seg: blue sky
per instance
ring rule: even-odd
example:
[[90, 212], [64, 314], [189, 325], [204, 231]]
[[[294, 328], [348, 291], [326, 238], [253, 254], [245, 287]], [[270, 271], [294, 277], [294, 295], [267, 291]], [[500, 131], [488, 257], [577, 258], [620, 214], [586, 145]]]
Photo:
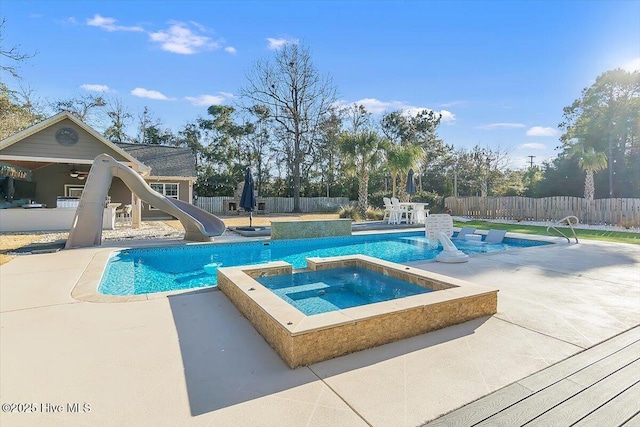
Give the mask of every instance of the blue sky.
[[317, 70], [331, 74], [342, 103], [361, 103], [376, 114], [401, 109], [427, 108], [443, 113], [443, 122], [437, 133], [446, 142], [463, 149], [477, 145], [509, 149], [513, 168], [523, 167], [533, 154], [535, 164], [555, 156], [563, 107], [570, 105], [601, 73], [614, 68], [640, 69], [640, 1], [465, 1], [461, 2], [403, 1], [300, 1], [296, 2], [206, 1], [48, 1], [2, 0], [0, 15], [6, 18], [4, 46], [19, 45], [22, 52], [39, 52], [21, 68], [22, 82], [9, 81], [10, 86], [29, 86], [37, 96], [48, 101], [91, 93], [120, 98], [127, 109], [137, 117], [145, 105], [166, 126], [175, 130], [203, 115], [211, 103], [232, 104], [255, 61], [271, 56], [282, 42], [300, 42], [309, 48]]

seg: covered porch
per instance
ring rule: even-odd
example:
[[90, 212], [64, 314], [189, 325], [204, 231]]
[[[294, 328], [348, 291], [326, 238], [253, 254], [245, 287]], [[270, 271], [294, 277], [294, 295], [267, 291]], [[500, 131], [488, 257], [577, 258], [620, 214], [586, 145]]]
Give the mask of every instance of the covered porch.
[[[61, 113], [0, 142], [0, 232], [21, 231], [62, 231], [70, 228], [94, 158], [101, 153], [107, 153], [144, 175], [149, 173], [149, 168], [115, 145], [106, 140], [94, 130], [68, 113]], [[103, 220], [103, 229], [114, 229], [115, 209], [119, 206], [132, 205], [132, 226], [139, 226], [141, 219], [141, 202], [119, 178], [114, 178], [105, 201]]]

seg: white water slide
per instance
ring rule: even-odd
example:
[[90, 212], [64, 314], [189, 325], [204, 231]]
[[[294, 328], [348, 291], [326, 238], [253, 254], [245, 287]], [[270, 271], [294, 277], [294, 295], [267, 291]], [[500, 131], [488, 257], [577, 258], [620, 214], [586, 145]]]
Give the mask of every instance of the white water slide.
[[198, 241], [212, 241], [213, 237], [222, 235], [226, 227], [223, 221], [217, 217], [191, 204], [175, 199], [169, 198], [153, 190], [137, 172], [106, 154], [101, 154], [94, 159], [70, 231], [69, 237], [65, 245], [66, 249], [101, 245], [102, 235], [102, 220], [105, 202], [112, 179], [115, 176], [121, 179], [133, 193], [137, 195], [141, 200], [177, 218], [182, 224], [185, 230], [185, 240]]

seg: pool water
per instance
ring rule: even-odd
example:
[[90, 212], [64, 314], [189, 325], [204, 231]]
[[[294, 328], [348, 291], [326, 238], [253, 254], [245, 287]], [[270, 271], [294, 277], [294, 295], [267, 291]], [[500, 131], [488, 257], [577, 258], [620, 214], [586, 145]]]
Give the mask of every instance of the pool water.
[[[442, 247], [433, 248], [424, 236], [424, 230], [415, 232], [372, 234], [340, 237], [231, 243], [131, 249], [115, 252], [108, 261], [98, 289], [100, 293], [110, 295], [133, 295], [214, 286], [217, 282], [216, 271], [218, 266], [231, 266], [250, 265], [281, 260], [292, 264], [294, 269], [306, 267], [306, 258], [361, 254], [399, 263], [433, 259], [442, 251]], [[473, 254], [549, 244], [545, 242], [506, 238], [502, 244], [480, 244], [473, 242], [455, 241], [456, 246], [466, 254]]]
[[346, 267], [320, 271], [302, 272], [291, 274], [263, 277], [255, 279], [260, 283], [306, 315], [312, 315], [400, 298], [430, 292], [431, 289], [406, 282], [402, 280], [365, 269], [356, 267]]

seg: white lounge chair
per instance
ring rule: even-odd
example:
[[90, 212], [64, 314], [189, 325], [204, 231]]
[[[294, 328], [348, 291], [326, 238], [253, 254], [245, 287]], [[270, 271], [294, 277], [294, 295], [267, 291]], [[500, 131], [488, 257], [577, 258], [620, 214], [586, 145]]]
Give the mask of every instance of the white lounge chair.
[[501, 243], [505, 237], [506, 231], [507, 230], [490, 229], [486, 236], [484, 240], [483, 239], [484, 243]]
[[458, 233], [456, 237], [456, 239], [465, 239], [465, 236], [474, 234], [476, 229], [475, 227], [462, 227]]

